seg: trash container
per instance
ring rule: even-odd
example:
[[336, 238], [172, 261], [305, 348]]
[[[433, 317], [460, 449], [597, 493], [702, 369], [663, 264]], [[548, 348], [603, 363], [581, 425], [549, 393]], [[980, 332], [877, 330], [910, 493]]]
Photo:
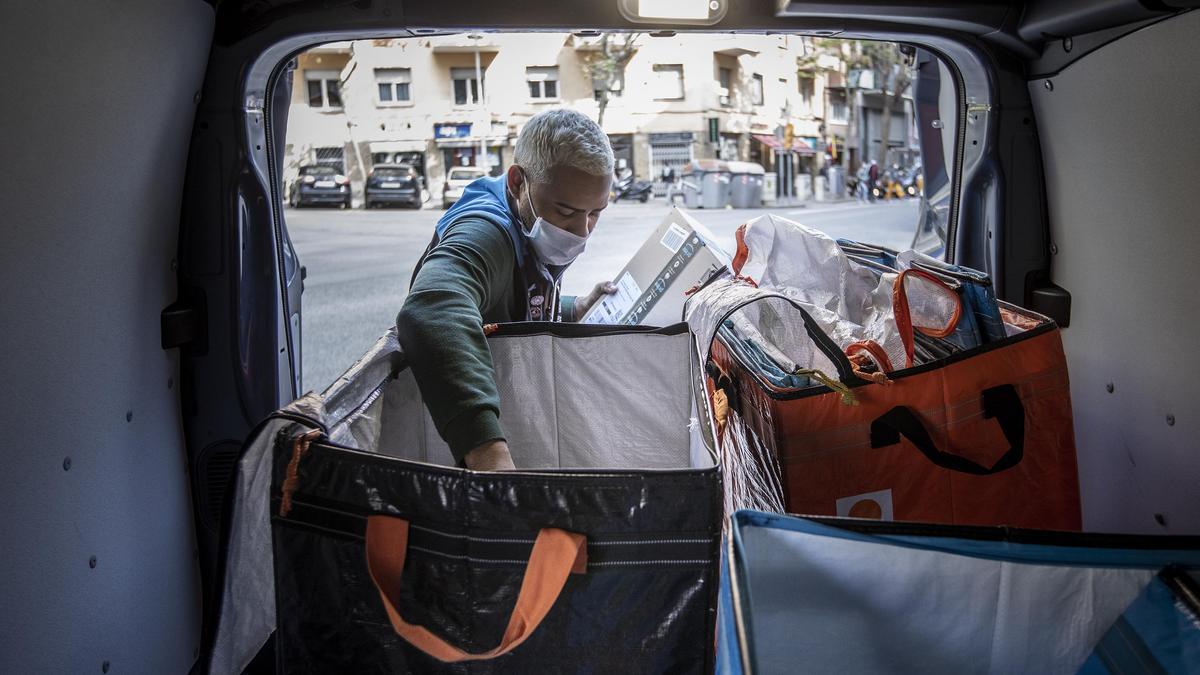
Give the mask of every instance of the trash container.
[[730, 173], [727, 163], [719, 160], [701, 159], [692, 161], [683, 172], [685, 205], [689, 208], [723, 208], [729, 203], [730, 183]]
[[764, 177], [764, 183], [762, 197], [763, 204], [768, 206], [776, 204], [778, 187], [777, 182], [777, 176], [773, 173], [766, 173]]
[[845, 170], [840, 166], [835, 165], [828, 168], [828, 190], [831, 197], [835, 199], [845, 197]]
[[812, 175], [805, 173], [797, 175], [795, 184], [796, 186], [796, 196], [801, 200], [807, 200], [812, 194]]
[[730, 174], [730, 204], [735, 208], [756, 208], [762, 205], [764, 177], [765, 173], [764, 169], [759, 163], [732, 161], [727, 163]]

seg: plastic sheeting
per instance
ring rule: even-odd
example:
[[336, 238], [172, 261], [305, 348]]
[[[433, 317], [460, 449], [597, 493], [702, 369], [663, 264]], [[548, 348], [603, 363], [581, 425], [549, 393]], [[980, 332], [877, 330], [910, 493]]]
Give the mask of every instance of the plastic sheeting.
[[1114, 623], [1168, 563], [1200, 567], [1197, 540], [1155, 543], [1152, 537], [1113, 537], [1043, 533], [1035, 545], [1002, 540], [1003, 533], [980, 528], [922, 526], [909, 532], [845, 520], [846, 529], [799, 518], [742, 511], [735, 515], [722, 585], [718, 672], [991, 673], [1076, 673]]
[[[701, 363], [708, 363], [714, 337], [727, 320], [733, 320], [736, 328], [755, 341], [761, 347], [769, 348], [786, 373], [798, 368], [819, 370], [830, 375], [840, 373], [837, 361], [845, 361], [838, 346], [825, 340], [823, 346], [806, 327], [806, 313], [797, 310], [802, 304], [778, 292], [760, 289], [737, 280], [721, 280], [712, 283], [695, 293], [685, 308], [686, 320], [695, 335]], [[807, 317], [815, 319], [816, 313], [810, 310]], [[814, 329], [819, 327], [820, 320], [815, 320]]]
[[882, 347], [894, 368], [904, 367], [905, 347], [895, 320], [892, 296], [897, 274], [880, 273], [851, 261], [835, 240], [819, 231], [774, 215], [764, 215], [744, 225], [740, 236], [739, 255], [745, 252], [745, 261], [736, 272], [753, 280], [760, 288], [772, 290], [796, 301], [807, 309], [831, 338], [843, 349], [856, 342], [873, 341]]
[[[490, 339], [502, 407], [501, 421], [518, 468], [707, 469], [716, 465], [694, 398], [690, 338], [684, 325], [660, 329], [527, 323], [506, 325]], [[331, 443], [358, 450], [447, 466], [453, 461], [424, 408], [392, 329], [321, 395], [310, 393], [289, 405], [262, 426], [245, 449], [237, 471], [217, 633], [210, 661], [209, 673], [240, 673], [267, 640], [276, 624], [270, 524], [271, 452], [278, 435], [299, 422], [309, 428], [324, 428]]]

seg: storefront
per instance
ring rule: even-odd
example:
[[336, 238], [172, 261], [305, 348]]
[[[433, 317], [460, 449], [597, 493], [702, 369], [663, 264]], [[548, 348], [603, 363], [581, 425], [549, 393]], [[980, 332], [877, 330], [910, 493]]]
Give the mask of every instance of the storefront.
[[486, 165], [494, 177], [504, 171], [504, 150], [508, 140], [502, 125], [494, 125], [489, 134], [483, 137], [473, 133], [475, 125], [468, 123], [436, 123], [434, 127], [434, 137], [436, 146], [441, 150], [444, 170], [454, 167], [478, 167], [484, 165], [481, 155], [481, 145], [486, 143], [487, 147]]
[[679, 132], [675, 133], [649, 133], [649, 149], [651, 176], [649, 178], [655, 182], [655, 196], [661, 196], [666, 194], [666, 186], [660, 181], [665, 169], [674, 169], [676, 176], [681, 176], [694, 157], [694, 134], [690, 132]]
[[634, 166], [633, 136], [629, 134], [615, 134], [609, 136], [610, 142], [614, 155], [616, 168], [619, 174], [623, 166], [631, 170]]
[[368, 144], [371, 160], [371, 166], [382, 164], [403, 164], [413, 167], [416, 172], [423, 177], [427, 175], [426, 152], [425, 154], [426, 140], [410, 140], [408, 141], [373, 141]]
[[769, 170], [775, 172], [776, 178], [777, 197], [788, 198], [795, 196], [796, 177], [803, 173], [810, 173], [817, 153], [815, 147], [803, 138], [799, 137], [793, 138], [792, 145], [788, 147], [774, 135], [753, 134], [754, 145], [761, 146], [759, 151], [770, 157], [770, 162], [762, 163]]

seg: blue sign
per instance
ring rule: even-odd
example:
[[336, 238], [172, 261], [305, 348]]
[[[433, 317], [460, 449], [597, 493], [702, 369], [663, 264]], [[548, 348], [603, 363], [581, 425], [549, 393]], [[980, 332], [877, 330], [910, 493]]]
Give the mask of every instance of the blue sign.
[[434, 139], [467, 138], [471, 136], [471, 124], [449, 123], [434, 123]]

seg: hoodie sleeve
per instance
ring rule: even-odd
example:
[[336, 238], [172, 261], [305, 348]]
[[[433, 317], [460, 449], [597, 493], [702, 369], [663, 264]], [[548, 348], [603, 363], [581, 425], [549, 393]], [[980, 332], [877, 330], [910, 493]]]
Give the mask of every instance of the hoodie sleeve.
[[581, 317], [576, 316], [576, 306], [577, 296], [561, 296], [560, 301], [560, 308], [561, 320], [564, 322], [578, 322]]
[[467, 218], [452, 225], [422, 264], [396, 321], [398, 337], [435, 426], [460, 464], [468, 451], [487, 441], [504, 439], [499, 422], [499, 400], [490, 353], [483, 329], [483, 313], [511, 284], [515, 259], [505, 233], [494, 225], [482, 219]]

